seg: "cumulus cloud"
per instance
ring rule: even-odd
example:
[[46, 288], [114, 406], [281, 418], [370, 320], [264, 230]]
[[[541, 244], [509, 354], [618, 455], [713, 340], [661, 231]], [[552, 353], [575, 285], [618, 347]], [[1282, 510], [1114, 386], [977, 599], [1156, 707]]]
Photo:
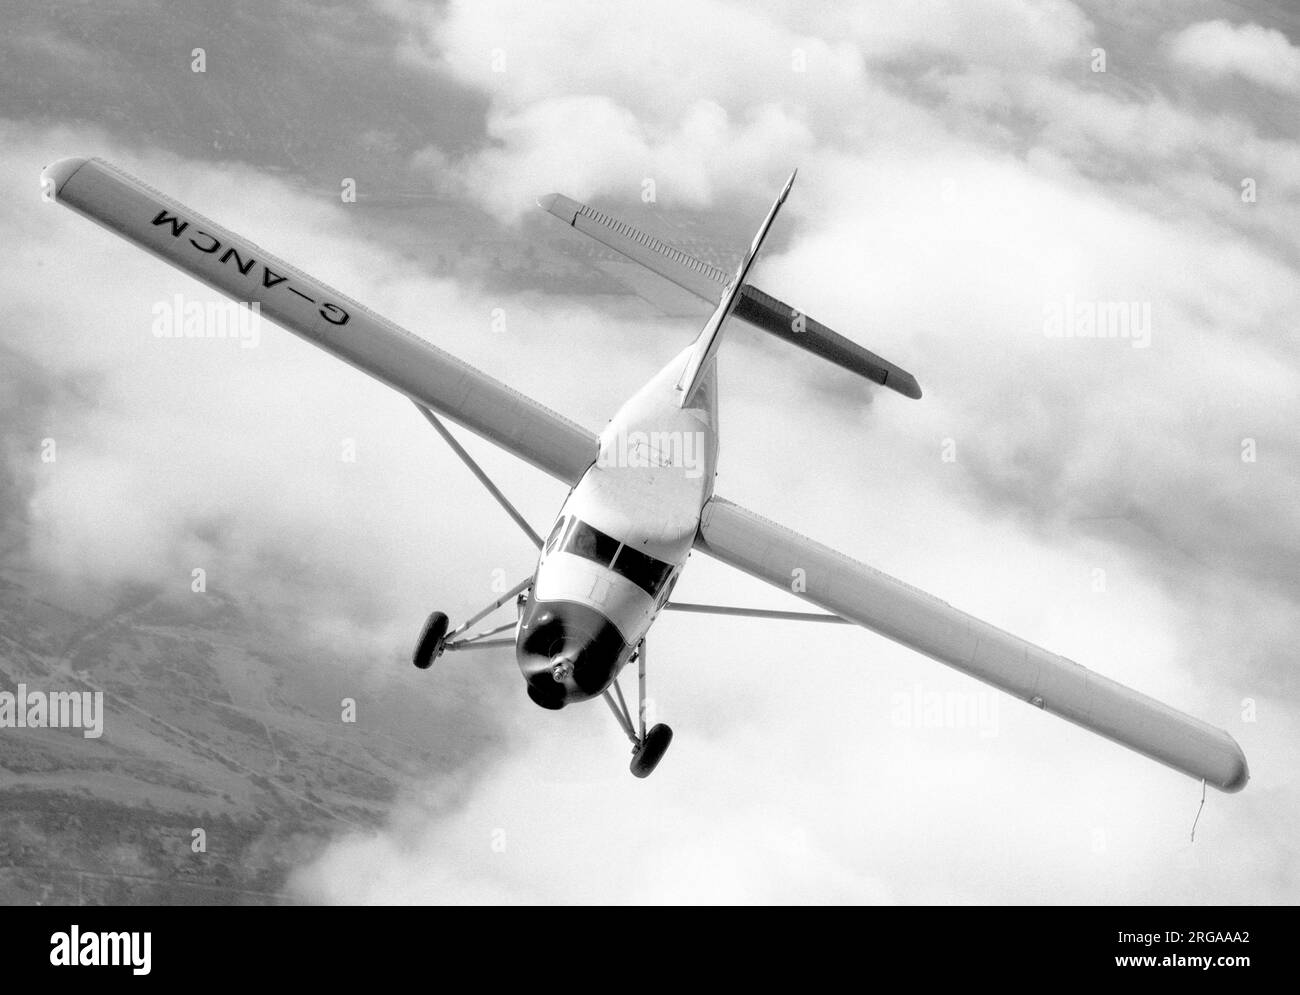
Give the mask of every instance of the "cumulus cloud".
[[725, 109], [707, 100], [694, 104], [671, 129], [647, 125], [603, 95], [548, 98], [516, 112], [492, 112], [488, 122], [489, 135], [498, 143], [467, 160], [452, 162], [434, 149], [416, 157], [426, 162], [447, 190], [463, 191], [499, 216], [511, 221], [534, 209], [538, 193], [560, 189], [581, 199], [617, 191], [629, 198], [659, 197], [659, 188], [674, 208], [701, 208], [713, 204], [718, 186], [732, 188], [740, 183], [734, 170], [724, 170], [721, 164], [743, 162], [754, 179], [770, 178], [773, 183], [812, 145], [806, 127], [776, 106], [765, 107], [741, 121], [731, 121]]
[[1171, 35], [1167, 41], [1169, 58], [1176, 64], [1213, 79], [1236, 76], [1283, 93], [1300, 93], [1300, 46], [1293, 45], [1281, 31], [1250, 22], [1236, 25], [1224, 20], [1215, 20], [1195, 23]]
[[[382, 6], [408, 26], [407, 60], [481, 88], [490, 98], [488, 147], [453, 158], [434, 146], [416, 157], [445, 181], [449, 172], [458, 185], [503, 218], [515, 221], [538, 194], [561, 188], [578, 197], [639, 195], [645, 178], [655, 181], [657, 200], [680, 208], [703, 207], [776, 184], [822, 140], [863, 127], [861, 91], [867, 84], [863, 54], [851, 43], [783, 24], [763, 11], [719, 3], [670, 2], [649, 13], [632, 5], [456, 4], [445, 10], [396, 1]], [[720, 58], [715, 40], [724, 36], [730, 49], [750, 53], [743, 62]]]
[[1036, 3], [1025, 0], [920, 0], [877, 0], [844, 8], [854, 40], [872, 57], [892, 59], [924, 56], [933, 61], [951, 60], [962, 65], [997, 66], [1019, 70], [1033, 70], [1086, 57], [1092, 32], [1091, 22], [1076, 4], [1063, 0]]
[[[777, 6], [757, 9], [718, 2], [673, 2], [648, 14], [633, 5], [520, 3], [452, 4], [445, 10], [403, 0], [388, 0], [380, 6], [411, 31], [401, 50], [406, 60], [478, 87], [489, 97], [489, 148], [454, 157], [431, 145], [415, 157], [443, 188], [466, 192], [505, 220], [516, 221], [537, 193], [560, 187], [579, 197], [635, 194], [648, 177], [674, 207], [702, 207], [779, 182], [793, 164], [807, 161], [815, 146], [916, 144], [932, 133], [932, 123], [883, 86], [874, 67], [937, 59], [953, 68], [1019, 75], [1084, 53], [1092, 25], [1066, 0], [1043, 5], [1013, 0], [911, 4], [886, 1], [856, 6], [847, 14], [825, 6], [797, 12]], [[717, 38], [747, 55], [740, 61], [718, 57]]]

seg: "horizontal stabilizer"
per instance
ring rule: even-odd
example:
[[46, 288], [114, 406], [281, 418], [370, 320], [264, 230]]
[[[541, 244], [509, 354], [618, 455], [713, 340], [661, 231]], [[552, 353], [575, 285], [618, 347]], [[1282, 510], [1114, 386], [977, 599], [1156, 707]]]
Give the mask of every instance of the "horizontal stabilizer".
[[[555, 192], [539, 199], [539, 205], [564, 223], [671, 282], [714, 307], [732, 275], [610, 215]], [[921, 387], [911, 374], [752, 285], [746, 283], [731, 315], [841, 367], [911, 398], [921, 398]]]
[[577, 230], [681, 287], [714, 307], [730, 276], [723, 270], [690, 256], [682, 251], [611, 216], [556, 192], [538, 200], [539, 206]]
[[747, 283], [731, 315], [822, 358], [842, 368], [914, 399], [922, 397], [921, 388], [913, 375], [752, 285]]

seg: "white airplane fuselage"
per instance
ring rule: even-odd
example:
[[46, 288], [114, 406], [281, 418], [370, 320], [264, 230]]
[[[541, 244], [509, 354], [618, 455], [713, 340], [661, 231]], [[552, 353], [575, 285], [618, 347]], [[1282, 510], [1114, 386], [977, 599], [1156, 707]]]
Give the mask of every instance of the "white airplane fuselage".
[[677, 382], [693, 348], [687, 347], [623, 405], [599, 437], [599, 457], [572, 489], [543, 545], [533, 583], [522, 610], [516, 636], [516, 655], [532, 701], [551, 710], [602, 695], [633, 655], [665, 602], [692, 548], [704, 505], [712, 495], [716, 471], [718, 443], [715, 369], [708, 370], [687, 406], [681, 406]]

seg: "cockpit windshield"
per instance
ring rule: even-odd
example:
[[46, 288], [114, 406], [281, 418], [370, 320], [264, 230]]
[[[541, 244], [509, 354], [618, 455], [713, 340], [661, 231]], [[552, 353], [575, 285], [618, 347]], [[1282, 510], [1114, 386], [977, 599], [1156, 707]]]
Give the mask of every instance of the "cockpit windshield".
[[672, 570], [672, 566], [656, 559], [629, 546], [623, 545], [612, 565], [614, 571], [632, 581], [653, 597], [657, 594]]
[[672, 572], [672, 566], [631, 547], [579, 520], [575, 519], [562, 548], [566, 552], [601, 564], [612, 569], [634, 583], [653, 597], [657, 595]]
[[564, 546], [564, 551], [607, 566], [612, 562], [619, 547], [619, 541], [579, 520], [575, 520]]

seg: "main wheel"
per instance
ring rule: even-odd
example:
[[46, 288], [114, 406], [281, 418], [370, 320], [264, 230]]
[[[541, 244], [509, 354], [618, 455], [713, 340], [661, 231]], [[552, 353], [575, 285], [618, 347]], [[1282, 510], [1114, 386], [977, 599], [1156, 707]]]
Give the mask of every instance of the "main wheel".
[[638, 778], [644, 778], [654, 771], [671, 743], [673, 736], [671, 728], [664, 724], [658, 724], [650, 729], [641, 745], [634, 749], [630, 769], [631, 773]]
[[413, 665], [420, 669], [427, 669], [443, 651], [443, 645], [449, 623], [448, 616], [441, 612], [432, 612], [424, 625], [412, 657]]

